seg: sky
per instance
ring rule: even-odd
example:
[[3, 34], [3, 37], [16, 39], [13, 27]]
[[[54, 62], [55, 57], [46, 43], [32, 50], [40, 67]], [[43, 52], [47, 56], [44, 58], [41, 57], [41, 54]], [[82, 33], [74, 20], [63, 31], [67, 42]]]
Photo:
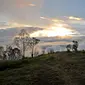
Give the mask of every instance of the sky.
[[64, 1], [60, 0], [0, 0], [0, 21], [3, 22], [10, 22], [14, 21], [16, 22], [25, 23], [33, 25], [42, 25], [46, 24], [44, 20], [43, 22], [40, 18], [40, 16], [43, 16], [53, 18], [61, 17], [66, 16], [73, 16], [85, 18], [85, 14], [84, 16], [85, 12], [84, 7], [85, 0], [62, 0]]
[[84, 6], [85, 0], [44, 0], [44, 5], [43, 12], [42, 13], [47, 16], [49, 15], [51, 17], [64, 16], [73, 16], [71, 15], [85, 18], [85, 14], [84, 16], [85, 12], [85, 8], [84, 10], [85, 4]]
[[[30, 34], [31, 37], [39, 37], [39, 40], [40, 38], [42, 42], [44, 42], [44, 45], [57, 45], [57, 41], [59, 38], [60, 42], [62, 40], [61, 44], [63, 42], [64, 45], [66, 41], [68, 44], [68, 40], [72, 40], [75, 39], [79, 41], [81, 43], [80, 48], [84, 47], [85, 29], [85, 8], [85, 0], [0, 0], [0, 41], [3, 45], [3, 41], [5, 44], [6, 42], [11, 43], [12, 38], [17, 35], [17, 34], [22, 28], [27, 29]], [[40, 44], [41, 46], [42, 44], [42, 43]]]

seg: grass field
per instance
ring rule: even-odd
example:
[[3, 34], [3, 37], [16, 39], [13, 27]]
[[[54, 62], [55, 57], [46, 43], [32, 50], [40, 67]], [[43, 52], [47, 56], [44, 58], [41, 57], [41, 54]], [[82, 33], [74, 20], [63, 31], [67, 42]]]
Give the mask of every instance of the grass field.
[[56, 53], [43, 55], [33, 58], [28, 58], [23, 60], [13, 61], [0, 61], [0, 85], [85, 85], [85, 53], [80, 52], [76, 53], [71, 53], [63, 52], [59, 53], [60, 52]]

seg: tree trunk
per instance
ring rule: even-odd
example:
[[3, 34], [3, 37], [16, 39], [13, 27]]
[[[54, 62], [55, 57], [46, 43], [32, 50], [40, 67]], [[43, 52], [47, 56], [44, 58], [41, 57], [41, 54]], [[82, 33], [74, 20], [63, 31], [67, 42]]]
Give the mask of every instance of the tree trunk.
[[22, 57], [24, 60], [25, 56], [25, 45], [23, 40], [23, 55]]
[[32, 49], [31, 57], [33, 58], [34, 57], [33, 53], [34, 47]]
[[31, 55], [33, 59], [33, 52]]

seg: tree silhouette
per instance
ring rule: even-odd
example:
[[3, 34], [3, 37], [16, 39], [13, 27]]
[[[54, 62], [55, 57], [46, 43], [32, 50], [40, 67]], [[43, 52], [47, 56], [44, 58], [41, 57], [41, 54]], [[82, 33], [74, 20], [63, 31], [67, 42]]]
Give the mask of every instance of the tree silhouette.
[[17, 35], [14, 39], [14, 44], [21, 49], [23, 58], [25, 57], [25, 52], [28, 47], [28, 43], [30, 38], [29, 39], [29, 34], [27, 33], [25, 29], [22, 29], [18, 35], [18, 37]]
[[71, 50], [71, 45], [70, 44], [66, 46], [68, 52], [72, 51]]
[[77, 52], [78, 50], [78, 45], [79, 47], [78, 41], [73, 41], [75, 40], [71, 41], [74, 43], [72, 45], [70, 44], [66, 46], [68, 52], [72, 51], [70, 50]]
[[6, 46], [6, 49], [7, 55], [4, 53], [4, 56], [7, 56], [8, 55], [8, 59], [11, 60], [16, 60], [21, 59], [21, 53], [20, 49], [16, 48], [12, 48], [12, 46]]
[[35, 45], [37, 45], [40, 41], [40, 40], [35, 38], [31, 38], [28, 43], [29, 46], [31, 50], [31, 55], [32, 59], [34, 55], [34, 49]]
[[9, 60], [13, 60], [14, 55], [12, 51], [12, 46], [8, 45], [6, 47], [6, 51], [8, 56], [7, 56]]
[[0, 58], [3, 58], [4, 48], [3, 46], [0, 46]]
[[73, 46], [72, 50], [76, 52], [78, 51], [78, 41], [71, 41], [73, 42]]
[[35, 38], [30, 38], [28, 33], [27, 33], [25, 29], [22, 29], [18, 35], [18, 37], [17, 35], [14, 39], [14, 44], [22, 50], [23, 59], [25, 56], [25, 52], [29, 47], [31, 50], [31, 55], [33, 58], [34, 46], [39, 43], [40, 40]]

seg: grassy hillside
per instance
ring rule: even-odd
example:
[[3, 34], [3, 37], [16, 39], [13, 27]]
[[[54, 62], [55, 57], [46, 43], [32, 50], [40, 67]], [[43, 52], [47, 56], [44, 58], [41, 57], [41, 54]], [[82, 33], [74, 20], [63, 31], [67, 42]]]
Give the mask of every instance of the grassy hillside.
[[63, 52], [61, 53], [57, 53], [45, 55], [40, 56], [33, 58], [26, 59], [17, 61], [1, 61], [0, 64], [0, 85], [85, 85], [85, 53], [80, 53], [82, 52], [76, 53], [67, 53]]

